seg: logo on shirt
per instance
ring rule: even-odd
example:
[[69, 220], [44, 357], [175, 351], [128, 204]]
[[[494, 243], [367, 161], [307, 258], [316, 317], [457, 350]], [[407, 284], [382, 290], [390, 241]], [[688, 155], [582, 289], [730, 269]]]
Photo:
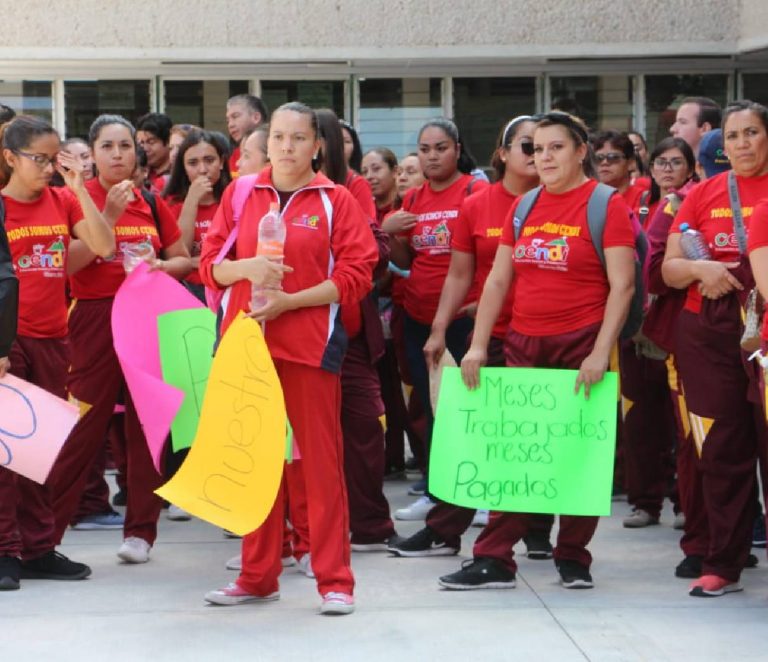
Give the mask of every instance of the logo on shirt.
[[447, 222], [443, 221], [434, 226], [430, 225], [423, 225], [421, 228], [421, 234], [414, 234], [412, 237], [412, 245], [415, 250], [419, 250], [442, 249], [435, 252], [443, 252], [450, 249], [450, 232], [447, 226]]
[[570, 250], [567, 236], [562, 237], [548, 241], [542, 238], [534, 238], [529, 245], [519, 242], [515, 248], [515, 258], [518, 262], [535, 264], [540, 267], [561, 270], [567, 270], [567, 263]]
[[502, 237], [502, 228], [498, 227], [494, 228], [486, 228], [486, 237], [491, 238]]
[[738, 250], [738, 242], [735, 234], [726, 232], [716, 233], [714, 240], [714, 244], [716, 248], [727, 249], [733, 249]]
[[319, 225], [320, 219], [318, 215], [314, 215], [310, 216], [306, 214], [304, 214], [299, 218], [294, 217], [291, 221], [291, 225], [299, 227], [303, 227], [312, 230], [319, 230]]
[[17, 262], [19, 269], [28, 272], [37, 271], [62, 270], [64, 265], [64, 260], [65, 244], [61, 235], [48, 246], [44, 244], [36, 244], [32, 246], [32, 255], [24, 255], [20, 256]]

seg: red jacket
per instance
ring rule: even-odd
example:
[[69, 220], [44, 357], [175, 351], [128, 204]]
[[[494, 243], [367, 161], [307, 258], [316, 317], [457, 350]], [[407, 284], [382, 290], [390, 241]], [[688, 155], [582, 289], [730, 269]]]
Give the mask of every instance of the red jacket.
[[[378, 259], [378, 250], [367, 220], [356, 201], [345, 188], [334, 184], [319, 172], [308, 185], [294, 193], [281, 212], [286, 226], [284, 262], [295, 269], [284, 276], [283, 290], [292, 293], [314, 286], [330, 278], [339, 290], [339, 302], [329, 305], [298, 309], [283, 314], [265, 325], [265, 336], [272, 357], [322, 368], [335, 373], [339, 372], [348, 340], [338, 313], [339, 304], [358, 303], [371, 289], [373, 267]], [[228, 258], [241, 259], [255, 256], [259, 223], [271, 204], [280, 197], [272, 184], [271, 170], [268, 166], [259, 176], [242, 212], [238, 237]], [[234, 188], [234, 183], [226, 189], [203, 245], [200, 261], [200, 274], [204, 285], [216, 289], [223, 289], [212, 276], [213, 262], [233, 227], [231, 200]], [[223, 333], [239, 312], [250, 310], [251, 282], [239, 281], [232, 286], [229, 296], [224, 298], [225, 311], [222, 326]]]

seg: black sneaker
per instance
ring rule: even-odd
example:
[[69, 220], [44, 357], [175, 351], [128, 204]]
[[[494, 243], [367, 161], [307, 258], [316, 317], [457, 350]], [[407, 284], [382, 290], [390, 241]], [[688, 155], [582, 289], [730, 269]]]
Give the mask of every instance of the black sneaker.
[[767, 543], [765, 515], [761, 512], [756, 518], [753, 525], [752, 542], [752, 547], [765, 548]]
[[410, 537], [398, 543], [394, 543], [387, 548], [387, 551], [399, 557], [418, 557], [455, 555], [459, 553], [459, 546], [453, 546], [449, 545], [435, 534], [429, 527], [425, 527]]
[[561, 578], [561, 583], [564, 588], [575, 589], [586, 589], [593, 588], [594, 584], [590, 573], [587, 567], [575, 561], [566, 559], [558, 561], [556, 566]]
[[702, 573], [702, 567], [703, 557], [698, 555], [688, 555], [678, 564], [675, 570], [675, 576], [679, 578], [696, 579], [700, 577]]
[[745, 569], [752, 569], [757, 567], [759, 563], [759, 558], [755, 555], [750, 553], [748, 556], [744, 566]]
[[121, 489], [112, 497], [112, 505], [117, 506], [127, 506], [127, 492], [125, 489]]
[[440, 577], [438, 583], [444, 588], [452, 590], [498, 589], [516, 588], [516, 575], [500, 562], [494, 559], [481, 557], [464, 561], [460, 570], [454, 573]]
[[55, 551], [51, 551], [38, 558], [21, 562], [21, 579], [75, 580], [86, 579], [91, 573], [90, 567], [84, 564], [71, 561], [61, 553]]
[[535, 533], [524, 537], [523, 540], [526, 546], [527, 550], [526, 554], [529, 559], [536, 560], [544, 560], [553, 558], [553, 548], [548, 537]]
[[3, 556], [0, 559], [0, 591], [17, 590], [20, 588], [21, 569], [21, 560], [15, 557]]
[[350, 542], [351, 551], [360, 552], [369, 552], [388, 551], [390, 547], [396, 546], [406, 540], [402, 537], [395, 533], [388, 538], [383, 540], [363, 542], [364, 541], [356, 540], [353, 536]]

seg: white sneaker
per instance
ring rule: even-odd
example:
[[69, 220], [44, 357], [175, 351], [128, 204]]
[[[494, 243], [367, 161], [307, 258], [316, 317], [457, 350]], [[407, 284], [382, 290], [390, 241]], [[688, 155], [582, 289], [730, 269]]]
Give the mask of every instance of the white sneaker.
[[210, 591], [205, 594], [204, 598], [207, 602], [217, 605], [230, 606], [254, 602], [268, 602], [278, 600], [281, 594], [277, 592], [264, 596], [259, 596], [247, 593], [235, 583], [230, 583], [225, 587]]
[[315, 575], [312, 569], [311, 562], [310, 554], [308, 552], [298, 560], [297, 564], [299, 571], [306, 575], [309, 578], [315, 578]]
[[288, 567], [292, 567], [296, 565], [296, 561], [293, 556], [282, 557], [282, 567], [286, 568]]
[[151, 547], [149, 543], [142, 538], [134, 537], [127, 537], [117, 552], [117, 556], [126, 563], [131, 564], [139, 564], [149, 562], [149, 554]]
[[413, 521], [424, 520], [435, 504], [428, 496], [422, 496], [407, 507], [396, 510], [394, 514], [395, 519], [409, 521]]
[[680, 512], [675, 515], [673, 525], [673, 529], [678, 530], [684, 530], [686, 521], [684, 512]]
[[353, 596], [345, 593], [337, 592], [329, 592], [323, 595], [322, 602], [320, 609], [320, 613], [326, 615], [346, 615], [351, 613], [355, 610], [355, 605]]
[[489, 510], [477, 510], [473, 518], [471, 525], [475, 527], [484, 527], [488, 525], [489, 519]]
[[187, 521], [191, 520], [192, 516], [188, 512], [177, 506], [173, 504], [171, 504], [168, 509], [167, 515], [167, 519], [173, 521]]
[[242, 568], [242, 555], [238, 555], [231, 558], [227, 561], [225, 565], [226, 569], [240, 571]]

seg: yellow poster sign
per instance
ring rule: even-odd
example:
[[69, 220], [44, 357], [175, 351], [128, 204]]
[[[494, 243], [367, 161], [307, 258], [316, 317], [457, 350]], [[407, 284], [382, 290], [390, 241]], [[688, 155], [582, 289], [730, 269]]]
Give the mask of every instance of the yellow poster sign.
[[174, 478], [157, 490], [157, 494], [203, 520], [241, 535], [252, 532], [262, 524], [271, 510], [280, 484], [285, 456], [286, 412], [282, 389], [259, 325], [253, 320], [241, 314], [232, 324], [224, 336], [213, 361], [204, 398], [197, 432], [188, 456]]

